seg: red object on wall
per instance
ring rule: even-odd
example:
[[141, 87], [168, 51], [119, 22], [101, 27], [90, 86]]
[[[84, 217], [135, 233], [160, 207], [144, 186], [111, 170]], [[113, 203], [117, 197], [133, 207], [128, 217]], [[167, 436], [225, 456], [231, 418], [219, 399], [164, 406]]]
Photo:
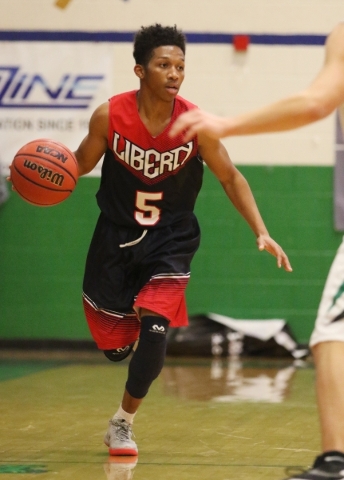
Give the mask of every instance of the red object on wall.
[[250, 37], [247, 35], [234, 35], [233, 38], [233, 44], [234, 48], [236, 51], [240, 51], [242, 52], [247, 51], [249, 43], [250, 43]]

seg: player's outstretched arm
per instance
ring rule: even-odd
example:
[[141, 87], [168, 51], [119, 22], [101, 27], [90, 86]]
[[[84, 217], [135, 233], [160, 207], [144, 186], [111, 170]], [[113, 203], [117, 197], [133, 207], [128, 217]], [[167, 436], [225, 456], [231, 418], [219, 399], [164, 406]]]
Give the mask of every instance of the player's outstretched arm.
[[230, 118], [223, 118], [198, 110], [186, 112], [177, 119], [170, 131], [172, 137], [184, 131], [185, 142], [191, 139], [194, 135], [202, 133], [217, 139], [227, 136], [255, 134], [290, 130], [301, 127], [326, 117], [344, 102], [344, 23], [339, 23], [328, 37], [326, 42], [324, 63], [318, 75], [306, 89], [256, 110]]
[[200, 136], [199, 150], [202, 157], [212, 171], [219, 180], [226, 194], [234, 206], [243, 217], [251, 228], [255, 235], [257, 240], [257, 246], [260, 251], [265, 250], [277, 258], [277, 267], [283, 267], [286, 271], [291, 272], [292, 270], [288, 257], [281, 247], [271, 238], [261, 216], [249, 185], [245, 178], [236, 168], [231, 161], [225, 148], [218, 140], [213, 140], [206, 136]]
[[79, 176], [89, 173], [94, 168], [106, 151], [107, 147], [108, 121], [108, 103], [104, 103], [97, 108], [92, 115], [90, 120], [88, 133], [74, 153], [77, 159], [79, 167]]

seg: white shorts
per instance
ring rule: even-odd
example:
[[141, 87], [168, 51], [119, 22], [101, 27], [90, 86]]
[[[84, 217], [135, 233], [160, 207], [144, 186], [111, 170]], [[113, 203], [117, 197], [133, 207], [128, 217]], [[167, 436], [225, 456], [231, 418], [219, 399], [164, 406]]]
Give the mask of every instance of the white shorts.
[[315, 326], [310, 339], [310, 345], [311, 347], [321, 342], [332, 341], [344, 341], [344, 239], [343, 239], [334, 259], [327, 278], [320, 303], [318, 310]]

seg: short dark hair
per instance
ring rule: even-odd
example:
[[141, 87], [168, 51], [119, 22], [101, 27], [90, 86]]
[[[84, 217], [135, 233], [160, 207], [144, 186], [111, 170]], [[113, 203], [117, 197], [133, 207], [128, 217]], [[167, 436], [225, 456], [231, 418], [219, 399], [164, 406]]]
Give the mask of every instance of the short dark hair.
[[171, 45], [179, 47], [185, 55], [186, 39], [182, 31], [177, 29], [176, 24], [172, 27], [163, 27], [160, 23], [146, 27], [142, 27], [136, 34], [134, 40], [134, 48], [133, 55], [136, 63], [145, 66], [148, 64], [153, 54], [153, 50], [158, 47], [161, 46]]

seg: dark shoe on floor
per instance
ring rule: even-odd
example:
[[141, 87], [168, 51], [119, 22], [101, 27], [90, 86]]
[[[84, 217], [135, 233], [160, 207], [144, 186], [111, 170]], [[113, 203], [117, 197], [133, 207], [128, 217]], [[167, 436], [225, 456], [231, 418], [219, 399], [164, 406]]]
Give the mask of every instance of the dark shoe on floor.
[[313, 465], [310, 469], [299, 474], [294, 475], [290, 476], [287, 480], [344, 480], [344, 453], [339, 452], [335, 451], [329, 451], [317, 457]]

